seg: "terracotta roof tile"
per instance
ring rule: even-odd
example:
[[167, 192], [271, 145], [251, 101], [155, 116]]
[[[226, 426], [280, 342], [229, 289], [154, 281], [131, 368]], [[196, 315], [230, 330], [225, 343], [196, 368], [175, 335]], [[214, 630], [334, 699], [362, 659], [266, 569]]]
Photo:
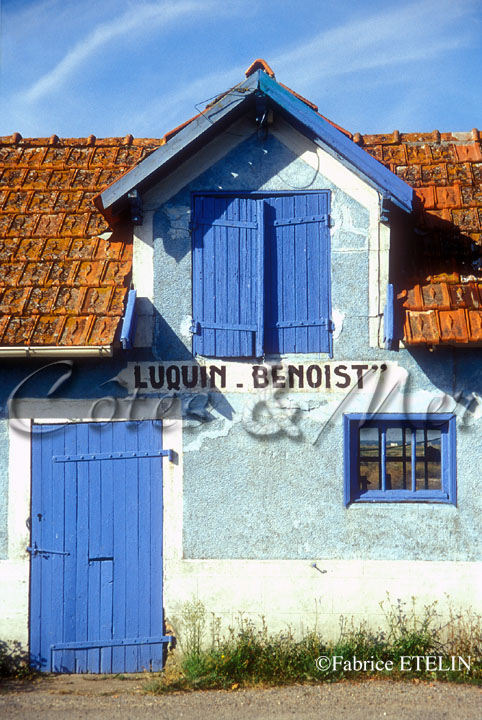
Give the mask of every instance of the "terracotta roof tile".
[[405, 338], [411, 344], [437, 344], [440, 339], [440, 334], [437, 311], [430, 311], [420, 312], [410, 311], [406, 313], [405, 332]]
[[467, 312], [468, 323], [469, 341], [478, 343], [482, 342], [482, 311], [478, 310], [470, 309]]
[[482, 243], [482, 163], [481, 134], [476, 128], [467, 133], [398, 133], [361, 136], [355, 136], [360, 145], [382, 162], [415, 189], [419, 204], [415, 215], [418, 235], [418, 247], [426, 249], [419, 253], [418, 264], [411, 283], [405, 289], [405, 342], [409, 344], [426, 344], [482, 342], [480, 311], [482, 299], [477, 281], [482, 279], [480, 247]]
[[24, 139], [16, 135], [0, 139], [0, 312], [0, 345], [81, 345], [112, 344], [122, 317], [129, 283], [132, 257], [132, 234], [119, 227], [111, 228], [93, 205], [93, 198], [145, 155], [160, 145], [160, 140], [137, 140], [132, 137], [97, 139], [93, 136], [81, 139], [60, 139], [55, 136], [48, 138]]
[[445, 311], [441, 310], [438, 312], [440, 323], [440, 338], [442, 342], [446, 341], [467, 343], [469, 339], [465, 312], [462, 308], [458, 310]]

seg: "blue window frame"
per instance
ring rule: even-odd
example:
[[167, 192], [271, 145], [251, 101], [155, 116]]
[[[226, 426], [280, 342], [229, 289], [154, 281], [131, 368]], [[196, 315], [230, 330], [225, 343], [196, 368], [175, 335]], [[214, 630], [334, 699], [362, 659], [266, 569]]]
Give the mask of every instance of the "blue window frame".
[[456, 504], [456, 418], [452, 414], [408, 415], [382, 414], [369, 416], [358, 414], [346, 414], [344, 419], [345, 465], [345, 505], [356, 502], [432, 502]]
[[329, 191], [305, 193], [261, 194], [234, 195], [228, 194], [194, 194], [192, 208], [193, 266], [193, 348], [195, 354], [217, 357], [260, 357], [267, 354], [302, 353], [331, 353], [330, 309], [329, 218]]

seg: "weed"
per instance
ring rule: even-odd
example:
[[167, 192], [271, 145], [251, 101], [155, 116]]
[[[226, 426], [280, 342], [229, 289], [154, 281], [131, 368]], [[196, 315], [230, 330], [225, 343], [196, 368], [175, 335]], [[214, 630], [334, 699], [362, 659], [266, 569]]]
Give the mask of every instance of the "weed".
[[[386, 623], [386, 628], [373, 630], [365, 621], [357, 624], [351, 619], [341, 616], [339, 637], [335, 642], [324, 642], [316, 628], [297, 639], [289, 626], [285, 631], [275, 634], [270, 633], [262, 616], [258, 625], [241, 613], [225, 635], [221, 634], [219, 619], [212, 613], [210, 623], [211, 644], [207, 646], [204, 642], [206, 627], [206, 611], [202, 603], [195, 599], [184, 605], [180, 621], [174, 623], [183, 652], [173, 673], [171, 652], [165, 674], [150, 681], [144, 689], [155, 693], [178, 689], [223, 688], [243, 686], [335, 681], [344, 678], [390, 674], [392, 678], [422, 678], [482, 683], [481, 642], [481, 617], [473, 612], [457, 613], [451, 609], [448, 620], [444, 623], [435, 603], [426, 606], [418, 613], [414, 597], [409, 605], [399, 600], [393, 602], [388, 595], [380, 604]], [[422, 662], [402, 671], [402, 657], [438, 657], [445, 667], [451, 667], [451, 657], [471, 658], [470, 670], [462, 664], [442, 673], [435, 673]], [[316, 659], [321, 656], [366, 662], [362, 672], [353, 667], [355, 663], [339, 663], [335, 672], [332, 667], [324, 670], [317, 669]]]
[[0, 640], [0, 679], [12, 678], [25, 679], [34, 677], [36, 673], [29, 667], [29, 657], [28, 653], [24, 651], [20, 643], [16, 641], [8, 642]]

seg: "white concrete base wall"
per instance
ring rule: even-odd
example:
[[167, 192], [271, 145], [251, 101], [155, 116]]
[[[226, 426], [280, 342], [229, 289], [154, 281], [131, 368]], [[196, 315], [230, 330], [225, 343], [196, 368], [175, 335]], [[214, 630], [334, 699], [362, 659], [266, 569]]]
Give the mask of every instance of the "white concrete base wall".
[[328, 639], [337, 639], [341, 614], [356, 621], [367, 620], [374, 629], [385, 625], [383, 613], [379, 605], [389, 595], [394, 606], [399, 598], [411, 608], [412, 596], [416, 597], [416, 606], [422, 614], [424, 606], [437, 600], [437, 609], [446, 617], [450, 606], [458, 611], [471, 608], [479, 613], [482, 587], [482, 563], [461, 562], [381, 561], [287, 560], [281, 561], [235, 560], [171, 560], [164, 562], [164, 602], [167, 619], [180, 617], [184, 603], [196, 598], [204, 604], [209, 616], [211, 612], [220, 617], [223, 629], [234, 625], [240, 613], [261, 625], [261, 617], [265, 618], [270, 632], [277, 632], [290, 626], [296, 634], [315, 628]]
[[1, 588], [0, 599], [0, 640], [7, 641], [19, 641], [25, 649], [28, 645], [29, 584], [29, 557], [25, 560], [6, 560], [0, 561], [0, 584]]

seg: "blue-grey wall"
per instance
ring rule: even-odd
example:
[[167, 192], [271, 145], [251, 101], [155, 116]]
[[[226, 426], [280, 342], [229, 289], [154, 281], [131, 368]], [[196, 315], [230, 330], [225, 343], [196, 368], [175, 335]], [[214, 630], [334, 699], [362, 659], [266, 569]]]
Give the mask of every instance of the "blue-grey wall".
[[[343, 506], [343, 432], [340, 420], [321, 431], [334, 398], [325, 393], [294, 393], [283, 398], [291, 407], [292, 434], [282, 431], [266, 436], [254, 435], [246, 419], [246, 396], [240, 393], [227, 394], [213, 393], [203, 421], [196, 413], [185, 420], [184, 437], [184, 556], [192, 558], [259, 558], [474, 559], [480, 556], [479, 520], [482, 509], [478, 480], [482, 465], [482, 424], [475, 415], [467, 415], [457, 426], [458, 475], [457, 480], [457, 506], [421, 504], [383, 504]], [[419, 391], [452, 398], [460, 393], [482, 395], [481, 351], [455, 348], [390, 352], [368, 348], [368, 211], [309, 167], [271, 135], [264, 143], [253, 135], [159, 208], [154, 217], [154, 306], [156, 321], [155, 345], [152, 351], [123, 353], [114, 360], [74, 362], [71, 375], [51, 398], [78, 398], [125, 397], [129, 390], [115, 379], [129, 360], [184, 360], [192, 358], [189, 319], [191, 315], [191, 274], [190, 201], [191, 191], [331, 189], [334, 226], [331, 231], [332, 307], [345, 315], [342, 331], [334, 344], [334, 361], [387, 360], [397, 362], [410, 373], [405, 393], [409, 403], [416, 403]], [[13, 389], [33, 371], [50, 363], [27, 361], [3, 364], [0, 385], [1, 416], [6, 418], [6, 402]], [[0, 426], [0, 558], [6, 554], [8, 436], [4, 422]], [[55, 365], [41, 372], [18, 390], [22, 397], [44, 397], [66, 367]], [[297, 357], [296, 362], [323, 362], [324, 358], [313, 356]], [[415, 413], [419, 406], [407, 408]]]
[[[324, 394], [294, 395], [291, 401], [299, 406], [292, 419], [300, 434], [293, 438], [282, 432], [264, 437], [250, 434], [243, 419], [247, 398], [241, 394], [224, 395], [224, 403], [232, 407], [232, 417], [214, 409], [210, 423], [187, 422], [184, 432], [184, 556], [192, 558], [259, 558], [462, 559], [469, 560], [480, 556], [477, 519], [482, 509], [475, 468], [482, 468], [481, 423], [458, 429], [458, 506], [435, 504], [356, 504], [346, 508], [343, 501], [343, 428], [340, 420], [320, 433], [325, 404], [333, 399]], [[155, 264], [154, 306], [158, 315], [155, 354], [162, 359], [182, 360], [192, 357], [188, 320], [191, 314], [191, 240], [188, 226], [191, 191], [266, 191], [331, 189], [334, 226], [331, 232], [332, 308], [345, 314], [342, 332], [334, 344], [334, 360], [393, 360], [410, 371], [406, 390], [413, 413], [420, 409], [412, 393], [423, 390], [452, 396], [460, 389], [482, 393], [479, 351], [445, 349], [431, 353], [426, 350], [390, 352], [368, 348], [368, 211], [299, 159], [272, 135], [264, 143], [253, 135], [157, 209], [154, 220]], [[322, 358], [310, 355], [295, 361], [316, 362]]]

